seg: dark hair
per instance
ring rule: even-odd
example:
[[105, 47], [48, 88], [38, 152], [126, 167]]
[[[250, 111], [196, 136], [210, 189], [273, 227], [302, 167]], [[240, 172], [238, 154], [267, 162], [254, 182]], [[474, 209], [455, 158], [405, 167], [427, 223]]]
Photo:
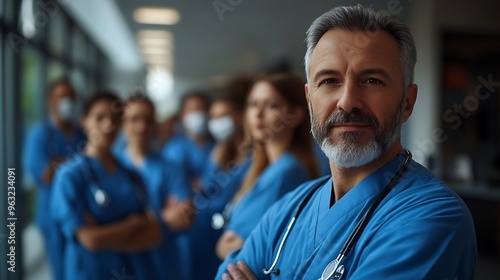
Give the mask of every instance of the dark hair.
[[142, 92], [136, 91], [138, 92], [134, 92], [125, 102], [124, 106], [126, 106], [132, 103], [144, 103], [148, 105], [151, 109], [154, 116], [156, 109], [155, 111], [155, 106], [151, 99], [145, 94]]
[[47, 97], [50, 97], [52, 94], [55, 88], [60, 85], [65, 85], [70, 87], [73, 91], [74, 93], [74, 88], [72, 84], [68, 78], [66, 77], [62, 77], [60, 78], [55, 80], [50, 83], [47, 89]]
[[123, 103], [119, 97], [113, 91], [107, 90], [99, 90], [95, 91], [85, 99], [83, 109], [83, 116], [87, 116], [90, 111], [95, 104], [101, 101], [108, 101], [112, 102], [113, 106], [113, 112], [117, 112], [121, 115], [123, 112]]
[[231, 104], [237, 110], [241, 113], [245, 110], [246, 106], [246, 104], [247, 94], [241, 94], [231, 91], [224, 91], [216, 95], [213, 99], [212, 97], [211, 104], [212, 104], [216, 102], [226, 102]]
[[245, 76], [237, 76], [232, 79], [228, 84], [226, 88], [217, 96], [211, 102], [218, 101], [226, 101], [231, 103], [239, 110], [243, 112], [246, 107], [246, 100], [254, 81], [250, 78]]
[[195, 91], [190, 91], [185, 94], [181, 97], [180, 106], [180, 112], [184, 112], [182, 111], [185, 109], [185, 105], [188, 99], [194, 98], [198, 98], [203, 100], [206, 104], [207, 111], [210, 106], [211, 99], [209, 97], [208, 93], [204, 92], [206, 91], [197, 90], [193, 90]]

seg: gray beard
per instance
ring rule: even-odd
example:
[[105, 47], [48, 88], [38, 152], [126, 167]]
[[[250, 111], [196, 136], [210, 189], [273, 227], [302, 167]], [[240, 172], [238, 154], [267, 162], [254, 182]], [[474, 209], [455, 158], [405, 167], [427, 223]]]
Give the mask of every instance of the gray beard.
[[[312, 134], [329, 160], [339, 167], [350, 168], [359, 167], [369, 163], [381, 156], [386, 150], [394, 144], [399, 137], [401, 132], [403, 105], [403, 99], [395, 113], [388, 118], [389, 122], [380, 127], [374, 116], [358, 115], [351, 113], [343, 113], [330, 116], [323, 126], [318, 123], [314, 117], [311, 106], [311, 112]], [[337, 122], [346, 122], [353, 121], [372, 125], [374, 132], [374, 136], [366, 145], [358, 145], [357, 141], [364, 135], [360, 132], [343, 132], [338, 135], [343, 139], [336, 144], [328, 135], [329, 129]]]
[[[383, 151], [380, 145], [372, 138], [366, 145], [357, 145], [352, 142], [345, 145], [339, 144], [335, 145], [331, 143], [330, 138], [325, 138], [322, 142], [320, 147], [325, 154], [335, 165], [346, 168], [350, 168], [362, 166], [371, 162], [377, 158], [381, 155]], [[352, 138], [355, 136], [349, 136], [345, 138]]]

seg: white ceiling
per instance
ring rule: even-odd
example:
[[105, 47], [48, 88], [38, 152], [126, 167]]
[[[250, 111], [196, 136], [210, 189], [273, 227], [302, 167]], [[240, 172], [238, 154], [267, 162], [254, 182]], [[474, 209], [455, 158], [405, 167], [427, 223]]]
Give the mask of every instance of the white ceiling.
[[[181, 82], [188, 83], [191, 87], [197, 85], [211, 85], [213, 77], [237, 73], [250, 73], [255, 74], [284, 60], [289, 61], [293, 70], [298, 73], [302, 73], [302, 58], [305, 51], [304, 39], [306, 30], [314, 19], [323, 13], [337, 5], [353, 4], [353, 1], [333, 1], [319, 0], [315, 1], [297, 0], [205, 0], [188, 1], [182, 0], [115, 0], [133, 32], [143, 29], [165, 29], [171, 31], [174, 36], [174, 76], [177, 83]], [[177, 25], [171, 26], [161, 26], [136, 24], [131, 17], [135, 9], [143, 6], [166, 7], [176, 8], [180, 13], [181, 19]], [[384, 9], [387, 1], [375, 0], [363, 4], [381, 3], [374, 8]], [[231, 8], [219, 15], [214, 5]]]
[[[397, 15], [405, 21], [411, 17], [419, 17], [417, 6], [420, 1], [406, 0], [366, 0], [354, 1], [340, 0], [336, 1], [326, 0], [186, 0], [106, 0], [115, 3], [128, 29], [129, 36], [133, 39], [137, 31], [144, 29], [162, 29], [172, 31], [174, 39], [174, 70], [175, 90], [181, 92], [187, 88], [212, 86], [216, 77], [220, 79], [236, 73], [246, 73], [257, 74], [264, 69], [275, 66], [286, 60], [294, 72], [303, 73], [302, 60], [305, 50], [304, 40], [305, 32], [313, 20], [326, 11], [338, 5], [352, 5], [358, 3], [380, 10], [398, 11]], [[181, 16], [180, 22], [173, 26], [144, 25], [135, 23], [132, 18], [135, 9], [143, 6], [158, 7], [169, 7], [177, 9]], [[117, 71], [117, 84], [134, 83], [143, 78], [144, 72], [139, 73], [140, 78], [119, 78], [125, 75]], [[138, 51], [137, 42], [133, 41], [134, 46], [128, 46], [108, 40], [113, 44], [117, 53], [125, 49]], [[446, 5], [437, 9], [439, 18], [446, 15], [453, 1], [446, 1]], [[497, 10], [488, 8], [495, 0], [482, 0], [481, 3], [488, 3], [480, 12]], [[476, 7], [473, 0], [461, 0], [465, 6]], [[230, 7], [220, 16], [215, 6], [222, 7]], [[108, 33], [110, 39], [115, 35]], [[123, 61], [128, 59], [122, 55]], [[123, 70], [118, 65], [117, 70]], [[495, 16], [489, 16], [495, 20]]]
[[135, 39], [124, 16], [118, 8], [114, 0], [103, 1], [99, 0], [73, 1], [59, 0], [60, 4], [70, 15], [89, 35], [97, 45], [108, 57], [115, 66], [126, 71], [140, 71], [144, 66], [136, 44]]

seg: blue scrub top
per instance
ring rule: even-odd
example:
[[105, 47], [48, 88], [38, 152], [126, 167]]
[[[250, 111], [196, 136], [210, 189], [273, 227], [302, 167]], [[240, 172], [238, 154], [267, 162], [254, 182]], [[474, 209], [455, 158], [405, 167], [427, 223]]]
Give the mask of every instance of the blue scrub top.
[[[209, 141], [202, 147], [201, 147], [186, 135], [182, 134], [174, 137], [167, 142], [163, 148], [162, 155], [165, 160], [173, 163], [181, 168], [186, 172], [189, 179], [191, 187], [195, 186], [195, 182], [201, 180], [204, 168], [209, 159], [212, 150], [215, 144], [215, 141]], [[193, 247], [193, 235], [191, 230], [184, 233], [186, 234], [179, 235], [178, 242], [180, 249], [180, 253], [179, 258], [183, 264], [182, 269], [183, 270], [182, 279], [193, 279], [191, 275], [194, 269], [191, 265], [193, 261], [193, 257], [192, 253]]]
[[181, 279], [180, 268], [183, 264], [180, 262], [178, 257], [179, 253], [178, 234], [171, 231], [161, 219], [161, 212], [164, 206], [166, 200], [170, 195], [178, 197], [181, 201], [193, 197], [189, 186], [188, 179], [183, 170], [174, 165], [163, 160], [160, 156], [151, 154], [146, 157], [143, 166], [139, 167], [134, 166], [125, 148], [121, 153], [117, 154], [117, 158], [128, 168], [135, 170], [140, 174], [147, 190], [151, 205], [161, 222], [163, 234], [162, 246], [153, 250], [154, 260], [159, 272], [154, 279], [163, 279], [167, 280], [174, 279]]
[[[476, 240], [473, 221], [468, 209], [461, 199], [430, 172], [413, 160], [399, 182], [382, 202], [374, 213], [355, 246], [344, 259], [345, 270], [344, 279], [473, 279], [477, 256]], [[287, 239], [276, 267], [280, 272], [279, 276], [263, 274], [262, 269], [270, 267], [274, 260], [279, 244], [289, 222], [301, 201], [314, 186], [323, 182], [325, 178], [309, 182], [287, 195], [277, 203], [266, 213], [258, 227], [246, 241], [242, 249], [231, 254], [221, 266], [216, 279], [221, 279], [221, 275], [226, 271], [227, 264], [242, 260], [247, 263], [258, 279], [318, 279], [329, 262], [335, 259], [353, 229], [375, 199], [404, 161], [405, 156], [401, 155], [367, 177], [346, 194], [330, 208], [330, 201], [332, 186], [331, 178], [317, 190], [301, 213]]]
[[286, 152], [273, 163], [267, 166], [256, 181], [254, 186], [234, 207], [231, 213], [229, 224], [227, 229], [235, 232], [244, 240], [249, 236], [252, 231], [257, 225], [261, 217], [272, 204], [280, 199], [286, 193], [294, 189], [301, 184], [310, 179], [310, 177], [306, 169], [303, 165], [292, 153]]
[[41, 231], [43, 235], [45, 243], [45, 248], [51, 248], [46, 251], [51, 267], [54, 280], [63, 280], [64, 268], [63, 262], [64, 242], [62, 234], [59, 229], [55, 227], [49, 211], [52, 191], [51, 183], [44, 182], [42, 178], [44, 173], [55, 158], [68, 159], [75, 153], [82, 151], [86, 143], [86, 137], [80, 127], [75, 127], [72, 135], [67, 137], [52, 121], [48, 121], [32, 128], [27, 136], [23, 153], [23, 165], [29, 177], [37, 187], [37, 198], [35, 214], [35, 222]]
[[144, 206], [139, 197], [139, 186], [133, 184], [134, 179], [130, 171], [119, 165], [112, 174], [106, 172], [101, 162], [95, 158], [87, 157], [90, 166], [96, 175], [97, 182], [102, 189], [106, 191], [110, 199], [109, 206], [101, 207], [96, 203], [90, 187], [92, 180], [91, 174], [84, 160], [83, 155], [78, 155], [63, 164], [55, 175], [53, 199], [51, 206], [51, 210], [66, 239], [65, 266], [65, 279], [97, 279], [108, 280], [121, 275], [134, 276], [138, 279], [155, 279], [157, 272], [153, 262], [152, 252], [148, 250], [138, 253], [120, 253], [105, 249], [97, 252], [92, 252], [83, 247], [75, 236], [75, 232], [86, 224], [85, 219], [85, 213], [89, 213], [94, 218], [98, 224], [106, 224], [123, 219], [132, 214], [139, 214], [144, 213]]
[[141, 176], [149, 195], [149, 200], [155, 212], [160, 213], [164, 205], [166, 199], [170, 194], [177, 197], [182, 201], [193, 197], [193, 193], [189, 186], [188, 178], [186, 172], [178, 166], [172, 163], [165, 161], [160, 155], [150, 154], [145, 158], [143, 166], [137, 168], [132, 162], [125, 149], [121, 152], [115, 154], [116, 158], [126, 167], [137, 172]]
[[245, 175], [250, 167], [252, 161], [250, 156], [239, 164], [235, 165], [228, 169], [223, 169], [216, 163], [210, 159], [207, 163], [202, 177], [203, 189], [202, 193], [197, 195], [195, 198], [196, 205], [200, 212], [204, 212], [208, 211], [212, 213], [219, 213], [223, 211], [225, 206], [232, 198], [239, 188], [240, 188]]
[[195, 180], [201, 177], [206, 163], [207, 163], [211, 152], [216, 142], [210, 140], [202, 147], [201, 147], [188, 137], [185, 135], [179, 135], [169, 140], [162, 149], [162, 156], [166, 161], [171, 162], [185, 170], [190, 179]]
[[42, 231], [47, 231], [51, 229], [52, 225], [48, 211], [50, 203], [51, 192], [50, 183], [44, 182], [42, 178], [44, 172], [49, 166], [52, 160], [56, 157], [63, 159], [68, 159], [74, 154], [82, 151], [86, 143], [86, 137], [80, 127], [76, 127], [71, 137], [66, 136], [51, 120], [34, 126], [28, 134], [25, 144], [25, 148], [23, 152], [23, 164], [30, 178], [38, 188], [37, 193], [37, 203], [35, 217], [36, 222]]
[[[194, 202], [198, 211], [196, 220], [189, 232], [191, 236], [191, 242], [190, 269], [190, 279], [213, 279], [221, 262], [215, 251], [216, 244], [223, 232], [223, 229], [216, 230], [212, 228], [211, 223], [213, 214], [222, 212], [225, 206], [240, 187], [244, 177], [251, 163], [251, 156], [239, 164], [227, 169], [223, 169], [211, 159], [207, 165], [203, 177], [203, 192], [195, 195]], [[199, 237], [203, 234], [203, 238]]]

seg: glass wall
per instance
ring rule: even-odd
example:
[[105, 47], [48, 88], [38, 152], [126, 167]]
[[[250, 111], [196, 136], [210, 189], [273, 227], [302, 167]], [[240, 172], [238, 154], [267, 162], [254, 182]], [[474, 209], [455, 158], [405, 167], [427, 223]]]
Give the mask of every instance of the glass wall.
[[[0, 0], [0, 169], [0, 180], [7, 183], [9, 176], [8, 169], [16, 177], [12, 184], [16, 187], [15, 200], [15, 223], [15, 244], [7, 244], [10, 231], [0, 230], [0, 280], [21, 279], [47, 279], [36, 273], [37, 259], [33, 252], [37, 250], [37, 246], [32, 246], [29, 230], [32, 223], [33, 198], [36, 190], [22, 172], [21, 155], [26, 134], [34, 125], [47, 120], [46, 98], [48, 85], [56, 79], [67, 78], [72, 82], [80, 98], [102, 84], [99, 78], [103, 76], [97, 62], [101, 65], [106, 64], [107, 60], [86, 33], [66, 13], [62, 4], [57, 1], [25, 0]], [[0, 194], [0, 219], [5, 221], [11, 216], [7, 206], [7, 192], [3, 190]], [[11, 245], [15, 245], [15, 256], [8, 256]], [[15, 269], [10, 270], [9, 258], [15, 261]], [[2, 190], [9, 186], [1, 183]]]
[[43, 95], [43, 90], [39, 87], [40, 83], [43, 79], [42, 70], [43, 67], [42, 62], [42, 55], [39, 50], [31, 46], [27, 46], [21, 49], [21, 107], [23, 114], [23, 127], [30, 127], [42, 118], [44, 114], [43, 106], [39, 105], [44, 104]]

